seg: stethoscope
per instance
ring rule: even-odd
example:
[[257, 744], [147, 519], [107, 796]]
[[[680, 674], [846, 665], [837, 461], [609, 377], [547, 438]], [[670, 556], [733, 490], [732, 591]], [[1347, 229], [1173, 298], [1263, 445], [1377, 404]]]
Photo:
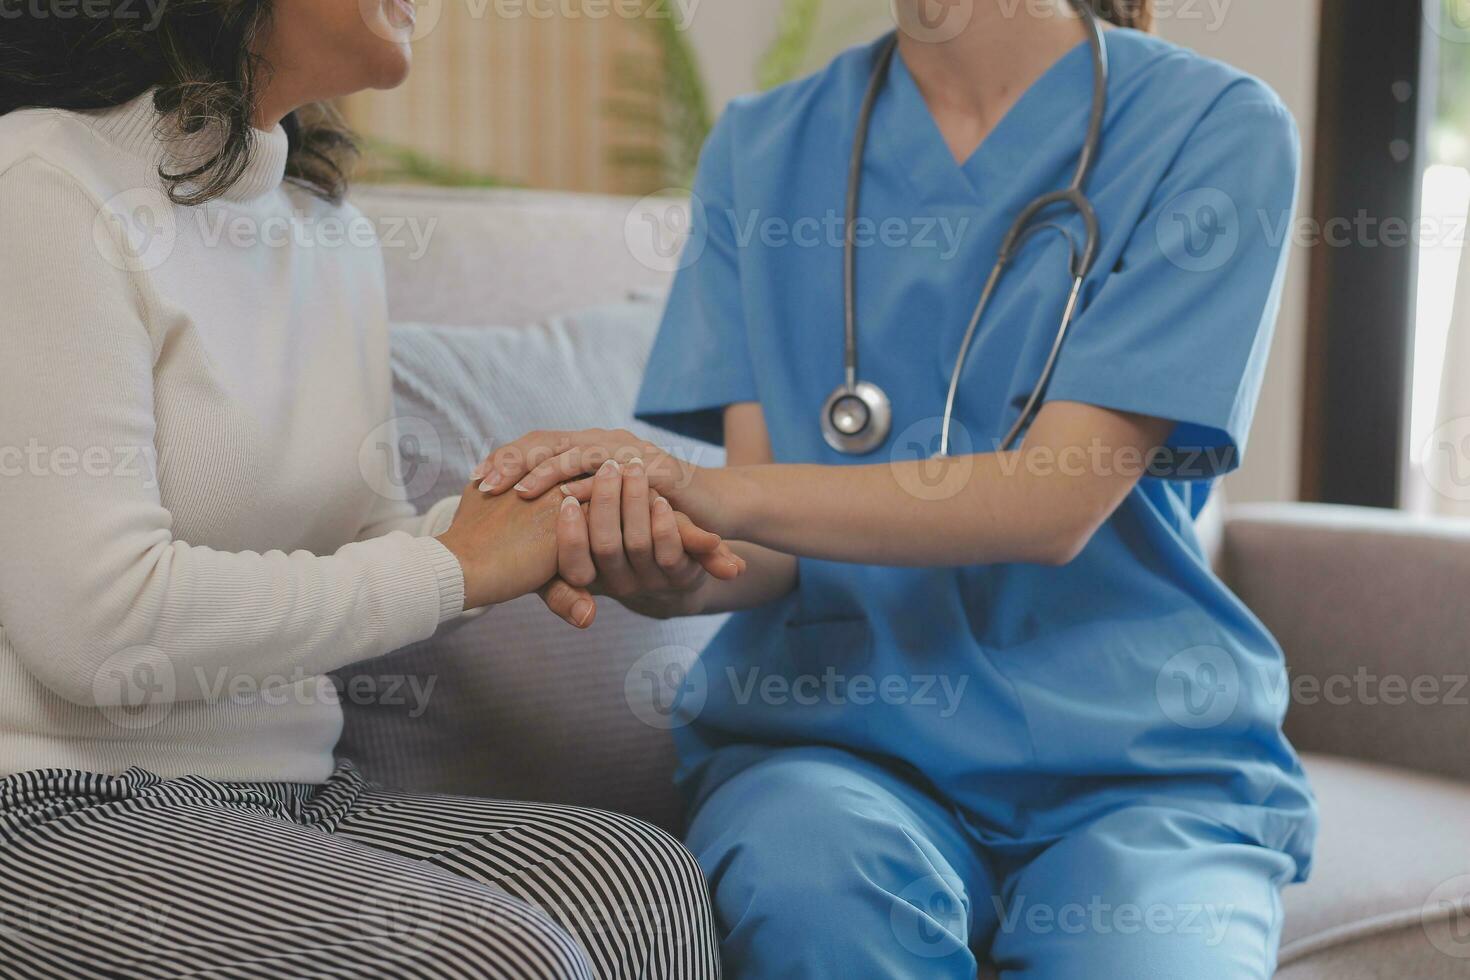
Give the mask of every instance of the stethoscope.
[[[939, 456], [949, 455], [954, 410], [959, 384], [977, 329], [999, 283], [1019, 249], [1032, 234], [1048, 229], [1060, 232], [1069, 242], [1073, 282], [1058, 331], [1039, 379], [1019, 417], [1000, 444], [1002, 452], [1011, 449], [1042, 404], [1079, 302], [1083, 284], [1095, 261], [1100, 243], [1099, 221], [1083, 189], [1099, 151], [1106, 111], [1109, 74], [1108, 52], [1102, 28], [1086, 0], [1071, 0], [1087, 26], [1093, 55], [1094, 85], [1090, 122], [1085, 143], [1070, 187], [1038, 197], [1024, 208], [1004, 238], [999, 253], [962, 340], [948, 390], [942, 423]], [[845, 347], [844, 360], [845, 382], [825, 400], [820, 423], [826, 443], [839, 452], [854, 455], [868, 454], [887, 441], [892, 425], [892, 404], [882, 388], [860, 379], [858, 370], [856, 292], [856, 232], [867, 137], [876, 102], [888, 76], [898, 43], [896, 34], [880, 51], [862, 104], [849, 170], [846, 206], [844, 253]], [[1072, 235], [1054, 221], [1033, 226], [1032, 221], [1045, 209], [1064, 204], [1075, 208], [1085, 225], [1086, 239], [1080, 254]]]

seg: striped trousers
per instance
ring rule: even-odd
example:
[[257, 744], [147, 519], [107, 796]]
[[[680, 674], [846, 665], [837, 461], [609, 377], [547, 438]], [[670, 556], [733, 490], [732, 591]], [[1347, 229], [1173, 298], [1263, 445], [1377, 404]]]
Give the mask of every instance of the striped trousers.
[[679, 843], [659, 830], [618, 814], [568, 807], [381, 791], [344, 762], [324, 785], [222, 783], [193, 777], [165, 780], [136, 768], [116, 777], [50, 769], [0, 779], [0, 978], [312, 977], [487, 978], [550, 980], [605, 978], [711, 980], [718, 977], [717, 945], [701, 870]]

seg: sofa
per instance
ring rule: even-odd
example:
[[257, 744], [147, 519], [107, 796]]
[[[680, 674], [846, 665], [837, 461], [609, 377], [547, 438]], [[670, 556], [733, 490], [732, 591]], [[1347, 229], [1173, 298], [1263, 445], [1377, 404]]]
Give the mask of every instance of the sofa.
[[[1470, 546], [1470, 523], [1434, 522], [1389, 512], [1291, 504], [1230, 507], [1213, 514], [1204, 530], [1224, 579], [1282, 642], [1290, 668], [1288, 731], [1303, 757], [1321, 806], [1321, 840], [1311, 881], [1286, 890], [1280, 980], [1442, 980], [1470, 977]], [[670, 782], [673, 760], [669, 730], [639, 702], [634, 681], [650, 660], [688, 662], [719, 626], [717, 618], [656, 624], [605, 604], [595, 628], [582, 635], [553, 620], [530, 599], [498, 608], [425, 644], [351, 670], [382, 692], [384, 677], [432, 684], [433, 696], [412, 707], [390, 697], [348, 699], [341, 751], [382, 782], [420, 790], [565, 802], [622, 810], [678, 831], [681, 807]], [[641, 297], [657, 302], [673, 271], [669, 250], [647, 240], [676, 205], [508, 190], [451, 190], [366, 187], [354, 199], [384, 234], [392, 320], [464, 328], [541, 323], [569, 310]], [[620, 423], [631, 411], [632, 381], [611, 394], [601, 422]], [[441, 484], [450, 487], [464, 475], [450, 471]]]

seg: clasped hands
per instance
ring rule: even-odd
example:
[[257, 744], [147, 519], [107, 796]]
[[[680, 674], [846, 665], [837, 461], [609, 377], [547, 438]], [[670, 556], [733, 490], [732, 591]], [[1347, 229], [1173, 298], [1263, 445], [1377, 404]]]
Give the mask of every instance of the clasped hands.
[[743, 575], [746, 563], [718, 535], [695, 522], [716, 520], [717, 512], [698, 487], [700, 469], [623, 430], [584, 430], [577, 432], [533, 432], [493, 452], [474, 470], [451, 528], [438, 538], [459, 560], [465, 573], [466, 609], [489, 606], [536, 591], [554, 614], [580, 629], [590, 626], [596, 615], [596, 595], [608, 596], [645, 615], [663, 617], [680, 613], [686, 599], [712, 578], [727, 581]]

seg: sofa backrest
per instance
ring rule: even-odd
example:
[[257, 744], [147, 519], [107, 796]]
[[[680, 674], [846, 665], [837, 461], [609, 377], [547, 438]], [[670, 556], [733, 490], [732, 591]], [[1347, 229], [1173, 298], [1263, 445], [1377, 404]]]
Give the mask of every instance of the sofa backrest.
[[647, 210], [628, 198], [507, 190], [453, 190], [365, 185], [354, 190], [351, 201], [377, 224], [385, 258], [391, 321], [455, 325], [524, 325], [557, 313], [623, 300], [632, 292], [666, 292], [671, 279], [672, 257], [650, 249], [658, 230], [649, 224]]
[[1424, 520], [1396, 511], [1300, 504], [1232, 507], [1225, 535], [1221, 567], [1227, 582], [1279, 640], [1286, 654], [1291, 686], [1278, 694], [1287, 701], [1286, 732], [1299, 749], [1391, 764], [1470, 780], [1470, 604], [1465, 601], [1466, 582], [1470, 582], [1470, 520]]
[[[677, 830], [682, 808], [672, 785], [673, 751], [670, 733], [646, 707], [648, 657], [692, 658], [719, 624], [709, 619], [656, 623], [604, 602], [593, 630], [580, 634], [549, 616], [534, 597], [493, 609], [479, 620], [383, 659], [344, 670], [344, 677], [408, 678], [407, 689], [427, 692], [422, 705], [405, 698], [344, 702], [345, 724], [339, 751], [383, 783], [419, 791], [568, 803], [619, 810]], [[667, 292], [671, 255], [650, 250], [653, 229], [635, 201], [613, 198], [500, 190], [478, 191], [361, 187], [352, 200], [380, 228], [392, 322], [465, 327], [527, 327], [525, 346], [556, 347], [563, 328], [545, 321], [559, 314]], [[557, 398], [519, 399], [487, 381], [485, 398], [512, 398], [503, 415], [520, 404], [523, 425], [628, 425], [640, 367], [629, 367], [639, 347], [645, 357], [652, 333], [635, 329], [596, 387], [613, 401], [594, 413], [530, 412], [529, 405], [561, 405]], [[421, 370], [407, 401], [399, 390], [399, 409], [419, 420], [438, 416], [418, 402], [453, 393], [420, 390], [435, 383]], [[511, 434], [439, 431], [439, 447], [448, 457], [488, 436]], [[475, 460], [453, 458], [448, 469], [466, 473]], [[395, 373], [401, 346], [407, 333], [395, 332]], [[444, 495], [459, 486], [452, 481], [433, 490]], [[444, 385], [464, 384], [446, 369]], [[516, 348], [502, 337], [491, 346]], [[585, 391], [566, 401], [585, 402]]]

